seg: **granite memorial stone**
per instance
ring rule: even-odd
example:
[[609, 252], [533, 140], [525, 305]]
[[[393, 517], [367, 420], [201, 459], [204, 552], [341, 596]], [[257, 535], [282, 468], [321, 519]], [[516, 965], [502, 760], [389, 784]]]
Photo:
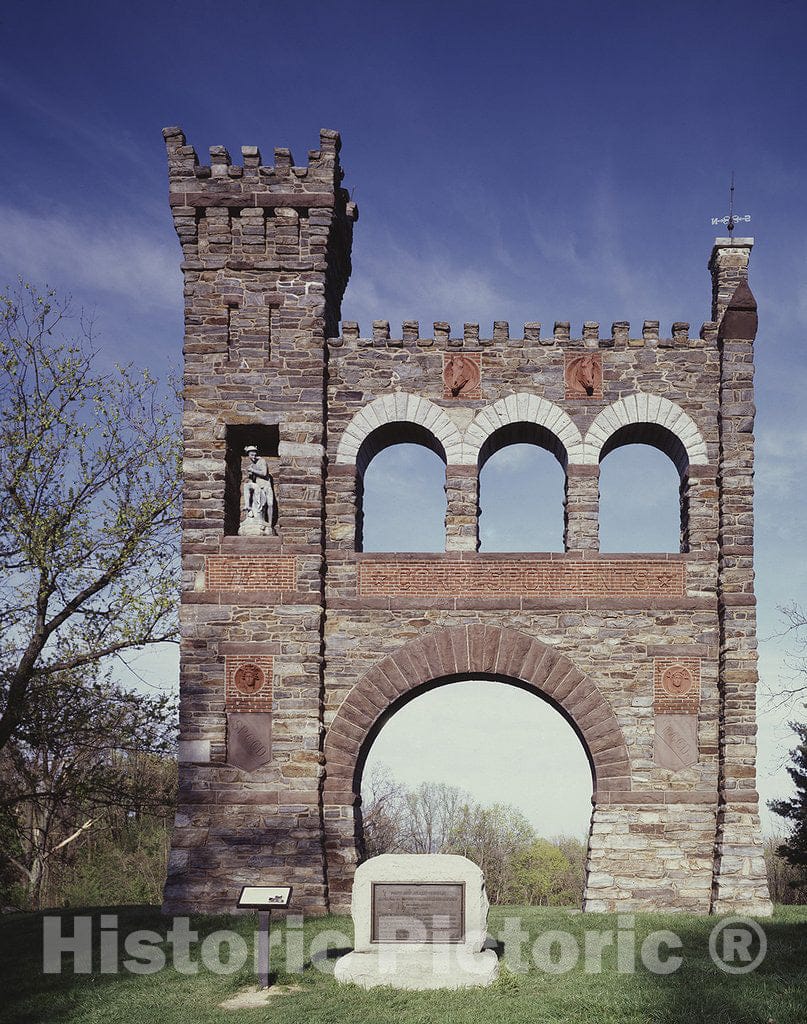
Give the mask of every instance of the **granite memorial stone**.
[[337, 961], [334, 974], [338, 981], [354, 983], [366, 988], [384, 984], [407, 989], [459, 988], [491, 984], [498, 974], [498, 960], [493, 949], [486, 949], [488, 901], [481, 869], [465, 857], [454, 855], [403, 855], [385, 854], [366, 861], [357, 868], [353, 884], [352, 911], [355, 933], [355, 950]]

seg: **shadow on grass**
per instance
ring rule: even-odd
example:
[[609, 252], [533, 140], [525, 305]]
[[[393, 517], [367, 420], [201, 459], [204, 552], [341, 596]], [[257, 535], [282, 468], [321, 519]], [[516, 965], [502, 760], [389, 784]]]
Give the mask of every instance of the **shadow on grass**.
[[[0, 991], [3, 997], [0, 1007], [0, 1022], [11, 1024], [58, 1024], [62, 1021], [71, 1021], [88, 1006], [110, 1008], [120, 1001], [122, 1010], [129, 1002], [136, 1004], [134, 1013], [121, 1013], [131, 1024], [141, 1019], [136, 1008], [140, 995], [151, 1007], [167, 996], [194, 1001], [200, 994], [203, 1000], [224, 998], [230, 994], [231, 976], [202, 971], [184, 974], [170, 969], [172, 960], [166, 938], [172, 919], [164, 917], [159, 908], [146, 906], [114, 906], [61, 910], [57, 909], [28, 914], [11, 914], [0, 919]], [[45, 973], [44, 950], [44, 931], [46, 919], [59, 921], [60, 934], [66, 940], [81, 932], [87, 921], [91, 922], [91, 970], [87, 973], [79, 955], [66, 951], [61, 954], [59, 973]], [[151, 933], [144, 940], [159, 948], [165, 955], [169, 968], [147, 973], [128, 970], [122, 964], [135, 958], [124, 949], [125, 938], [135, 930]], [[222, 916], [193, 917], [190, 929], [199, 931], [199, 939], [219, 929], [232, 929], [242, 935], [251, 947], [250, 936], [256, 925], [252, 917]], [[106, 947], [102, 964], [101, 941], [103, 914], [116, 918], [117, 928], [104, 928]], [[255, 982], [254, 976], [246, 975], [244, 983]], [[159, 1019], [151, 1010], [151, 1020]], [[198, 944], [194, 956], [198, 961]]]

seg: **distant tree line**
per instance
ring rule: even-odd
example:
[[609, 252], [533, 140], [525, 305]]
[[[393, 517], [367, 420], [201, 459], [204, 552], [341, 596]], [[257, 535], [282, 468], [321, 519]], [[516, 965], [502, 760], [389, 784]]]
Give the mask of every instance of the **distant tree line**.
[[571, 836], [548, 839], [539, 837], [525, 816], [516, 807], [501, 803], [485, 806], [475, 801], [460, 788], [439, 783], [424, 783], [411, 790], [396, 780], [387, 768], [379, 766], [374, 769], [365, 785], [362, 809], [365, 855], [369, 857], [384, 853], [452, 853], [466, 856], [482, 868], [491, 903], [545, 906], [581, 905], [585, 872], [586, 845], [580, 840]]

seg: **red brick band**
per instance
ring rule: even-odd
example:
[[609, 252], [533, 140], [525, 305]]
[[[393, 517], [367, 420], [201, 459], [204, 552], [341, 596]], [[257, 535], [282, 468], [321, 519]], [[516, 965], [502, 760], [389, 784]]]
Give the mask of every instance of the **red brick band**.
[[628, 561], [502, 561], [492, 562], [364, 561], [359, 564], [358, 593], [363, 596], [481, 597], [528, 594], [550, 596], [683, 597], [687, 590], [684, 563]]
[[296, 590], [296, 559], [292, 556], [224, 555], [208, 555], [205, 562], [205, 580], [207, 590], [275, 591]]

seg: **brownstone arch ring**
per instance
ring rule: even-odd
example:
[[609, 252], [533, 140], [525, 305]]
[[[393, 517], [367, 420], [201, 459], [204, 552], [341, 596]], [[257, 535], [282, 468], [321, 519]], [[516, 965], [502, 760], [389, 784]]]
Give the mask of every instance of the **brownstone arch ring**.
[[364, 762], [377, 733], [388, 717], [411, 699], [430, 688], [460, 679], [485, 678], [504, 681], [536, 694], [556, 708], [574, 728], [589, 759], [597, 798], [609, 792], [624, 792], [631, 789], [630, 760], [622, 731], [611, 706], [593, 681], [565, 655], [521, 631], [491, 626], [473, 625], [438, 629], [403, 645], [364, 674], [347, 695], [327, 731], [324, 747], [326, 769], [324, 796], [326, 805], [355, 802]]

